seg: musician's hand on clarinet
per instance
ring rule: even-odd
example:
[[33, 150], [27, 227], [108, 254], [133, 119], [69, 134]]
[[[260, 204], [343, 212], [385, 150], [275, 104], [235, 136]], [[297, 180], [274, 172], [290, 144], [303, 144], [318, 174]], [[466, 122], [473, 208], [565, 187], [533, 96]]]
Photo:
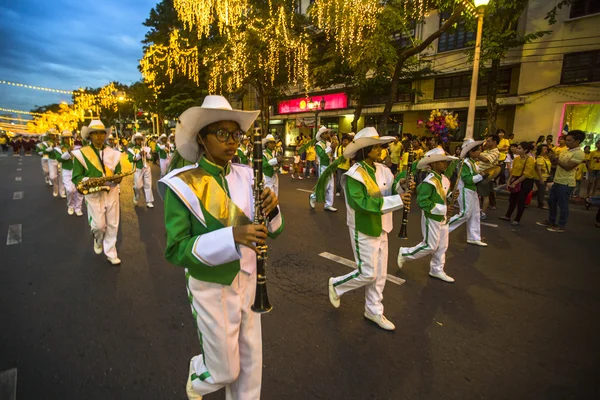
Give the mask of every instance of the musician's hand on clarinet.
[[404, 207], [405, 208], [409, 210], [410, 210], [411, 198], [411, 194], [407, 192], [407, 193], [402, 194], [401, 197]]
[[262, 224], [251, 224], [238, 226], [233, 227], [234, 242], [248, 247], [255, 251], [258, 255], [260, 252], [255, 245], [265, 245], [268, 231], [266, 226]]
[[269, 188], [264, 188], [261, 194], [261, 203], [262, 209], [265, 215], [269, 215], [278, 205], [278, 199], [274, 192]]
[[454, 214], [454, 205], [452, 204], [448, 204], [447, 207], [447, 215], [450, 216]]

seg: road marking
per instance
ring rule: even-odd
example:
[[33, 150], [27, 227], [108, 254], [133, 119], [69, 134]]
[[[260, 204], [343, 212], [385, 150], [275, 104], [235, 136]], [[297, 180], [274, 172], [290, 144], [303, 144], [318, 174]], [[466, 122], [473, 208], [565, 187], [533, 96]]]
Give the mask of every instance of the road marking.
[[20, 181], [23, 179], [20, 177], [15, 177], [15, 181]]
[[17, 168], [17, 171], [22, 171], [22, 168]]
[[14, 368], [6, 371], [0, 372], [0, 394], [2, 399], [11, 400], [16, 400], [17, 378], [17, 370], [18, 369]]
[[22, 225], [20, 224], [16, 224], [14, 225], [10, 225], [9, 228], [7, 238], [7, 245], [11, 245], [18, 244], [22, 242]]
[[480, 222], [481, 226], [482, 225], [493, 227], [496, 228], [499, 226], [496, 224], [488, 223], [484, 222]]
[[23, 199], [24, 192], [22, 191], [16, 191], [18, 192], [14, 192], [13, 199], [14, 200], [18, 200]]
[[[323, 252], [318, 255], [320, 256], [336, 262], [346, 266], [352, 269], [356, 269], [357, 267], [356, 263], [353, 261], [333, 254], [328, 252]], [[402, 285], [406, 281], [402, 279], [392, 275], [387, 274], [386, 279], [391, 282], [398, 285]]]
[[313, 192], [312, 190], [300, 189], [299, 188], [296, 190], [308, 193], [313, 193]]

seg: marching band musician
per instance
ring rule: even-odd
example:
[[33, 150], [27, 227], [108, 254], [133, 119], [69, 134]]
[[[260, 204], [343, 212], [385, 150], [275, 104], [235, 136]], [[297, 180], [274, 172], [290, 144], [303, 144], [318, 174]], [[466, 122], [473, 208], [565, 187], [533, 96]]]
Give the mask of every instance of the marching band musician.
[[53, 184], [53, 196], [57, 197], [59, 194], [61, 198], [66, 198], [66, 194], [62, 179], [61, 171], [59, 169], [58, 153], [54, 149], [55, 146], [60, 147], [59, 138], [58, 132], [52, 130], [48, 132], [50, 139], [48, 142], [48, 147], [44, 150], [48, 155], [48, 160], [49, 178]]
[[248, 136], [244, 136], [241, 140], [240, 145], [237, 150], [237, 155], [239, 159], [239, 163], [245, 165], [251, 165], [250, 161], [249, 152], [249, 146], [248, 146], [250, 139]]
[[176, 150], [175, 137], [175, 135], [174, 134], [170, 134], [169, 137], [169, 146], [171, 154]]
[[72, 133], [68, 130], [64, 130], [61, 134], [61, 144], [54, 147], [55, 154], [57, 161], [61, 164], [62, 170], [61, 176], [62, 182], [66, 192], [68, 211], [67, 209], [68, 215], [72, 215], [75, 213], [78, 217], [82, 216], [82, 208], [83, 196], [77, 191], [75, 186], [72, 181], [73, 158], [70, 152], [74, 150], [74, 146], [72, 143]]
[[180, 115], [176, 130], [177, 151], [188, 162], [195, 164], [176, 169], [159, 181], [159, 190], [164, 200], [167, 238], [166, 257], [173, 264], [184, 267], [190, 303], [203, 353], [191, 359], [186, 390], [189, 399], [196, 399], [225, 387], [227, 400], [260, 399], [262, 372], [262, 347], [260, 314], [251, 311], [256, 289], [256, 245], [264, 245], [267, 235], [274, 237], [280, 234], [284, 225], [276, 195], [267, 187], [261, 193], [263, 211], [269, 218], [268, 227], [254, 223], [253, 169], [248, 166], [230, 162], [236, 153], [241, 134], [251, 127], [260, 111], [234, 111], [223, 96], [208, 95], [200, 107], [192, 107]]
[[482, 247], [487, 247], [487, 244], [481, 240], [481, 217], [480, 204], [476, 184], [484, 179], [486, 176], [484, 172], [480, 172], [477, 163], [481, 149], [481, 144], [485, 141], [480, 141], [466, 140], [462, 147], [460, 156], [463, 160], [458, 186], [459, 193], [458, 200], [460, 212], [452, 217], [448, 224], [450, 233], [465, 222], [467, 222], [467, 243]]
[[109, 134], [107, 138], [107, 146], [117, 151], [121, 152], [119, 142], [118, 144], [118, 139], [116, 140], [112, 134]]
[[[74, 159], [72, 182], [77, 186], [81, 181], [91, 178], [110, 177], [121, 172], [120, 157], [121, 153], [105, 145], [105, 141], [111, 130], [106, 128], [100, 120], [91, 120], [89, 127], [83, 127], [81, 133], [84, 140], [91, 136], [91, 145], [87, 145], [72, 152]], [[109, 191], [101, 191], [85, 195], [88, 215], [92, 234], [94, 238], [94, 250], [96, 254], [100, 254], [104, 251], [108, 261], [114, 265], [118, 265], [122, 262], [117, 255], [116, 245], [119, 222], [119, 195], [117, 185], [121, 179], [117, 179], [113, 182], [106, 182], [110, 187]]]
[[156, 145], [159, 158], [160, 170], [160, 175], [162, 179], [167, 173], [168, 168], [170, 159], [170, 152], [171, 154], [170, 148], [166, 134], [161, 134], [158, 139], [157, 145]]
[[394, 177], [389, 168], [378, 162], [381, 151], [381, 145], [393, 141], [393, 137], [380, 137], [374, 127], [367, 127], [357, 133], [355, 138], [346, 148], [343, 154], [346, 159], [354, 158], [356, 162], [344, 175], [344, 184], [347, 213], [347, 222], [356, 263], [359, 267], [349, 274], [329, 279], [328, 287], [330, 301], [335, 308], [340, 307], [340, 298], [344, 293], [365, 286], [365, 308], [364, 317], [372, 321], [384, 330], [394, 330], [396, 326], [383, 315], [383, 290], [386, 282], [388, 258], [388, 233], [392, 231], [392, 212], [410, 205], [410, 193], [399, 195], [397, 191], [400, 187], [392, 187]]
[[269, 188], [278, 196], [279, 183], [278, 178], [278, 173], [279, 165], [281, 161], [280, 157], [276, 157], [274, 151], [276, 144], [276, 140], [272, 134], [268, 134], [262, 141], [263, 147], [267, 147], [263, 149], [263, 164], [262, 162], [265, 187]]
[[141, 192], [143, 191], [147, 208], [154, 208], [153, 202], [154, 202], [152, 190], [152, 180], [151, 169], [148, 161], [152, 160], [151, 150], [148, 146], [144, 146], [143, 143], [144, 136], [139, 132], [134, 134], [132, 138], [134, 145], [128, 149], [128, 156], [130, 163], [135, 164], [134, 183], [134, 194], [133, 201], [135, 206], [139, 199]]
[[455, 157], [446, 155], [442, 148], [434, 148], [424, 155], [417, 164], [417, 169], [421, 170], [429, 166], [432, 170], [427, 176], [417, 187], [417, 202], [422, 211], [421, 227], [424, 238], [422, 242], [412, 248], [401, 247], [398, 254], [398, 265], [401, 269], [406, 260], [414, 260], [432, 254], [429, 276], [448, 282], [454, 282], [453, 278], [447, 275], [444, 270], [445, 258], [445, 253], [447, 249], [449, 236], [447, 217], [452, 211], [452, 205], [446, 205], [447, 193], [450, 187], [450, 181], [443, 173], [448, 167], [449, 161], [458, 159]]
[[[317, 154], [319, 167], [319, 176], [323, 173], [326, 168], [330, 165], [333, 154], [333, 150], [330, 142], [329, 144], [331, 130], [322, 126], [316, 134], [315, 138], [317, 142], [315, 148]], [[325, 194], [325, 203], [324, 210], [336, 213], [337, 209], [333, 207], [334, 197], [334, 181], [333, 175], [327, 183]], [[316, 205], [316, 197], [313, 192], [309, 197], [309, 203], [311, 208], [314, 209]]]
[[13, 156], [20, 156], [21, 150], [22, 146], [23, 148], [23, 143], [20, 135], [16, 134], [12, 139], [10, 143], [12, 148], [13, 148]]
[[41, 136], [41, 140], [36, 147], [36, 151], [41, 157], [41, 164], [44, 176], [45, 183], [50, 186], [53, 186], [52, 182], [49, 177], [49, 169], [48, 164], [49, 158], [48, 153], [45, 151], [48, 147], [47, 137], [48, 138], [47, 134]]

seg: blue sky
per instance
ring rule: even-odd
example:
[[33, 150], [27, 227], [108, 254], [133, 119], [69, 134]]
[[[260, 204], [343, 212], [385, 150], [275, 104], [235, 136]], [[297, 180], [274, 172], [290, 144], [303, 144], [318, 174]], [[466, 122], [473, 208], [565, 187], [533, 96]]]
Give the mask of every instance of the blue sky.
[[[142, 56], [142, 41], [147, 30], [142, 24], [158, 0], [0, 0], [0, 80], [59, 89], [72, 90], [81, 87], [100, 87], [114, 80], [128, 84], [140, 80], [141, 76], [137, 69], [138, 61]], [[35, 106], [59, 102], [63, 100], [70, 101], [70, 96], [8, 86], [0, 84], [0, 108], [28, 110]]]

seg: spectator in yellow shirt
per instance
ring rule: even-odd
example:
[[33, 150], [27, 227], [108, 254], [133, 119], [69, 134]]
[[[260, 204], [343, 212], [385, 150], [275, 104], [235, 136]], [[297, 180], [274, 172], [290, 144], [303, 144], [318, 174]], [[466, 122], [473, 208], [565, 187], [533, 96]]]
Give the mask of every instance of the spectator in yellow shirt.
[[391, 166], [390, 169], [394, 175], [398, 170], [403, 146], [400, 140], [400, 135], [397, 133], [395, 141], [390, 143], [389, 146]]
[[310, 178], [311, 174], [311, 167], [315, 172], [315, 177], [317, 173], [316, 158], [316, 151], [314, 146], [311, 146], [306, 149], [305, 177], [306, 179]]
[[589, 154], [588, 171], [588, 181], [587, 196], [585, 197], [590, 197], [594, 196], [597, 189], [600, 184], [600, 140], [598, 140], [595, 145], [597, 149]]
[[529, 142], [522, 142], [518, 145], [516, 153], [519, 157], [515, 158], [509, 179], [508, 188], [510, 192], [509, 201], [509, 206], [505, 215], [498, 218], [503, 220], [510, 221], [513, 213], [516, 207], [517, 211], [515, 218], [510, 225], [520, 225], [520, 221], [525, 209], [525, 202], [528, 195], [531, 191], [534, 185], [534, 180], [537, 176], [535, 168], [535, 159], [529, 155], [533, 145]]
[[548, 155], [549, 151], [548, 147], [544, 142], [537, 147], [536, 169], [539, 179], [536, 183], [538, 190], [537, 194], [538, 202], [538, 208], [547, 209], [549, 208], [545, 205], [545, 198], [547, 182], [549, 177], [551, 173], [552, 165]]
[[506, 133], [503, 129], [497, 129], [496, 133], [499, 138], [498, 148], [500, 155], [498, 161], [501, 165], [502, 170], [499, 176], [499, 183], [502, 184], [506, 183], [505, 167], [506, 169], [505, 162], [510, 145], [510, 141], [505, 137]]
[[568, 150], [568, 148], [566, 145], [566, 141], [565, 136], [561, 136], [559, 139], [559, 144], [553, 149], [556, 156], [558, 156], [564, 151]]

